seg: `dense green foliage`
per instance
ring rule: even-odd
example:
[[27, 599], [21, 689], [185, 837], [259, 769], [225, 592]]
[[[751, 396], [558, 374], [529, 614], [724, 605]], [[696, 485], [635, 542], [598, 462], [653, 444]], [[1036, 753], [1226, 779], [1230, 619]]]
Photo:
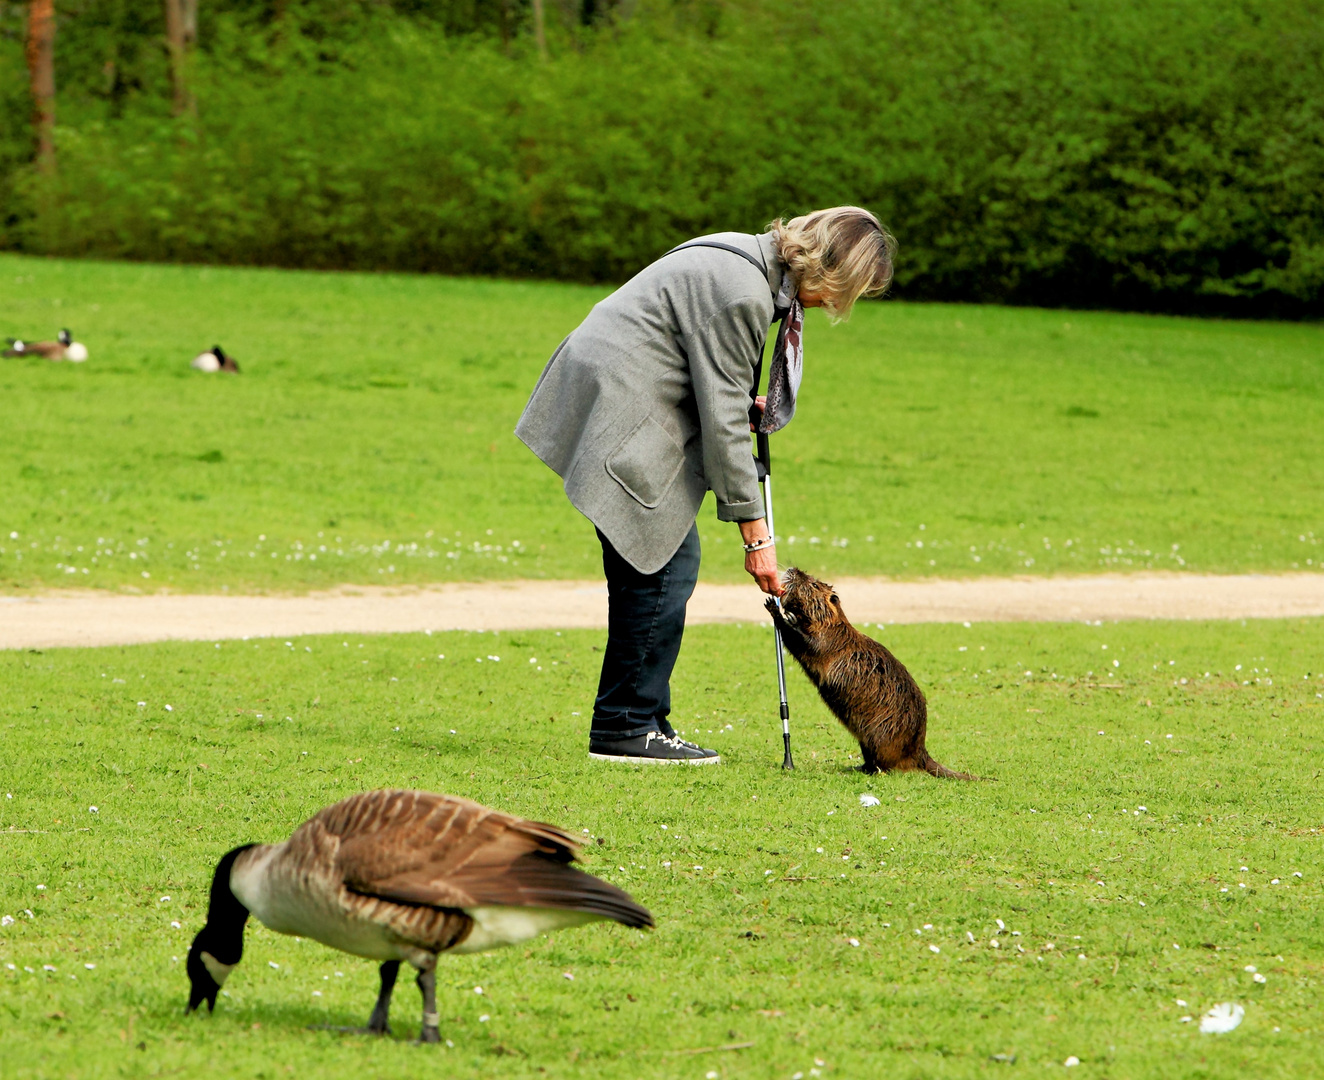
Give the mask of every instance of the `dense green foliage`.
[[648, 0], [599, 5], [549, 2], [549, 59], [541, 61], [531, 43], [528, 4], [417, 0], [392, 6], [355, 0], [203, 0], [200, 44], [191, 66], [198, 116], [171, 119], [157, 0], [70, 0], [59, 25], [59, 177], [43, 184], [28, 170], [18, 8], [9, 3], [0, 47], [0, 243], [19, 250], [163, 260], [490, 273], [601, 281], [620, 280], [683, 237], [718, 228], [757, 229], [773, 215], [847, 201], [875, 207], [901, 239], [899, 296], [1231, 313], [1319, 314], [1324, 308], [1324, 9], [1319, 0], [1122, 0], [1072, 6], [1021, 0]]
[[[431, 277], [113, 264], [0, 255], [0, 332], [35, 338], [69, 325], [92, 354], [82, 366], [0, 360], [7, 447], [0, 465], [0, 584], [7, 588], [70, 585], [208, 590], [523, 577], [597, 578], [601, 554], [588, 523], [565, 500], [558, 480], [511, 433], [546, 358], [603, 293], [601, 287]], [[808, 368], [796, 420], [773, 440], [781, 559], [826, 575], [964, 576], [1187, 568], [1212, 572], [1314, 570], [1324, 561], [1324, 326], [889, 302], [859, 307], [850, 323], [833, 328], [811, 311]], [[737, 535], [707, 507], [699, 515], [706, 578], [745, 581]], [[191, 356], [219, 341], [240, 360], [240, 375], [206, 376], [189, 369]]]
[[[1283, 622], [891, 628], [886, 639], [927, 688], [933, 708], [928, 745], [941, 760], [999, 778], [986, 785], [851, 772], [859, 753], [797, 674], [791, 675], [797, 770], [783, 774], [767, 628], [699, 627], [688, 632], [676, 682], [677, 725], [721, 750], [724, 764], [700, 770], [601, 766], [584, 753], [601, 634], [585, 632], [296, 639], [0, 654], [1, 845], [0, 991], [6, 1080], [75, 1076], [376, 1077], [793, 1078], [1053, 1076], [1070, 1055], [1082, 1061], [1071, 1077], [1147, 1080], [1304, 1078], [1319, 1071], [1321, 863], [1319, 620]], [[420, 999], [407, 977], [395, 992], [393, 1037], [382, 1041], [307, 1029], [313, 1024], [362, 1024], [376, 992], [375, 965], [255, 926], [213, 1017], [184, 1017], [183, 954], [203, 920], [214, 862], [235, 843], [279, 840], [309, 814], [345, 795], [378, 786], [417, 786], [461, 794], [583, 834], [588, 868], [632, 891], [658, 919], [651, 934], [598, 924], [486, 956], [443, 957], [437, 978], [443, 1034], [454, 1046], [415, 1047]], [[1246, 1006], [1245, 1023], [1226, 1036], [1202, 1035], [1182, 1020], [1228, 1000]]]

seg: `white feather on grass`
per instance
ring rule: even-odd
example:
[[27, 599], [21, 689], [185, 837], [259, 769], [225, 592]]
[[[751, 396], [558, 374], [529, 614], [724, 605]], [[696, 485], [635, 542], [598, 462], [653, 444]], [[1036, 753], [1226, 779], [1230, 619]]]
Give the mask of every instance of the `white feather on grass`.
[[1200, 1032], [1219, 1034], [1230, 1032], [1239, 1026], [1245, 1016], [1245, 1008], [1241, 1005], [1227, 1002], [1214, 1005], [1200, 1020]]

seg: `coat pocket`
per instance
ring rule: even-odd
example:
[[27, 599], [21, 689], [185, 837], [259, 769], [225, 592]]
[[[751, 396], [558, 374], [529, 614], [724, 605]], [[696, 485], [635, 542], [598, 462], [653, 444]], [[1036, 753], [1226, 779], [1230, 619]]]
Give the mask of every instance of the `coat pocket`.
[[643, 506], [650, 509], [657, 507], [674, 482], [684, 462], [683, 448], [665, 428], [650, 417], [646, 417], [610, 454], [605, 463], [606, 471], [633, 498]]

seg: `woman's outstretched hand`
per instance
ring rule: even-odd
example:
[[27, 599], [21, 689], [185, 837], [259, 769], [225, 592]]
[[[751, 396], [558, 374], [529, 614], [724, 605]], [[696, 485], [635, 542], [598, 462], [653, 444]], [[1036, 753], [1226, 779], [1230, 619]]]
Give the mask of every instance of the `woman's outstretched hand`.
[[775, 546], [769, 546], [746, 554], [745, 569], [755, 580], [762, 591], [773, 596], [780, 596], [784, 590], [781, 585], [777, 567]]
[[[780, 596], [783, 591], [777, 569], [776, 551], [775, 545], [770, 545], [745, 553], [745, 569], [755, 580], [761, 590], [773, 596]], [[764, 518], [759, 520], [740, 523], [740, 530], [744, 544], [752, 544], [768, 538], [769, 535]]]

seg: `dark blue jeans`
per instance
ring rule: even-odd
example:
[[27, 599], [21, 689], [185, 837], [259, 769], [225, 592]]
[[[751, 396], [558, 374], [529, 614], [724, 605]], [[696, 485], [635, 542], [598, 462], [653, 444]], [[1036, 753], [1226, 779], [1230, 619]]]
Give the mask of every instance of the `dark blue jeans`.
[[681, 645], [687, 604], [697, 581], [701, 553], [697, 527], [693, 525], [680, 547], [667, 564], [654, 574], [641, 574], [622, 557], [599, 530], [609, 594], [609, 628], [600, 681], [593, 714], [591, 739], [634, 738], [655, 729], [669, 734], [670, 679]]

